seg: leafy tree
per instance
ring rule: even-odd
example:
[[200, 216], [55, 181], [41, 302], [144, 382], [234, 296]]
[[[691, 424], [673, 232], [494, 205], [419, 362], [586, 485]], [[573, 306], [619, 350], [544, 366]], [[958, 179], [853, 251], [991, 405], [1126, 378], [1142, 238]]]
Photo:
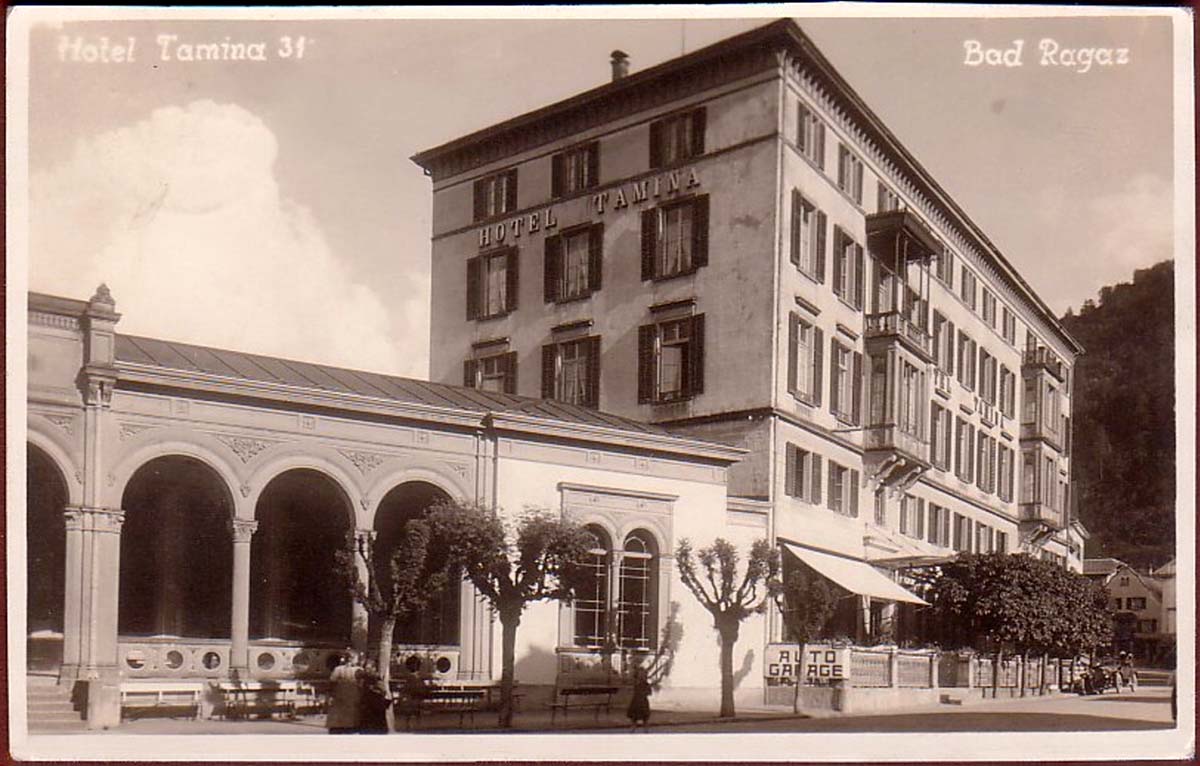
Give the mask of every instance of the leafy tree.
[[[449, 579], [444, 561], [430, 553], [431, 533], [428, 524], [423, 519], [411, 519], [405, 523], [400, 540], [390, 551], [382, 551], [374, 538], [357, 538], [352, 531], [347, 534], [345, 546], [335, 554], [341, 573], [346, 579], [355, 600], [363, 606], [370, 616], [381, 623], [377, 660], [381, 681], [385, 689], [390, 689], [391, 653], [395, 629], [398, 622], [422, 611], [441, 594]], [[357, 565], [358, 560], [364, 564], [367, 575], [365, 583]]]
[[[835, 593], [826, 579], [797, 566], [786, 574], [780, 587], [775, 594], [776, 602], [782, 616], [788, 638], [799, 643], [803, 650], [803, 645], [820, 636], [835, 610], [836, 600]], [[798, 709], [800, 678], [795, 686], [794, 710]]]
[[430, 508], [427, 519], [440, 552], [451, 565], [461, 567], [464, 575], [498, 615], [502, 626], [502, 669], [499, 723], [502, 728], [511, 728], [513, 713], [513, 692], [516, 636], [523, 612], [528, 604], [544, 600], [571, 601], [577, 589], [585, 582], [586, 570], [580, 563], [596, 544], [594, 536], [582, 527], [543, 512], [528, 512], [512, 524], [506, 524], [497, 513], [480, 506], [443, 501]]
[[738, 579], [739, 555], [734, 545], [719, 537], [712, 545], [694, 552], [689, 539], [680, 540], [676, 552], [676, 564], [682, 581], [695, 597], [712, 615], [720, 646], [721, 698], [720, 717], [731, 717], [735, 715], [734, 699], [733, 648], [737, 641], [741, 622], [751, 615], [762, 612], [779, 585], [777, 578], [780, 566], [779, 551], [762, 538], [754, 542], [739, 584]]

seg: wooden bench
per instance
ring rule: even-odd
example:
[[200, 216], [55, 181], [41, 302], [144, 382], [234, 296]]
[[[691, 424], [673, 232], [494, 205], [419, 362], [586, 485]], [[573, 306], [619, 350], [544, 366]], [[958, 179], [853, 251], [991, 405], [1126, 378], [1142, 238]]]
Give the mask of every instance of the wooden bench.
[[204, 686], [202, 682], [123, 682], [120, 686], [120, 704], [122, 717], [134, 718], [134, 712], [165, 711], [175, 710], [182, 711], [189, 711], [191, 717], [198, 719], [201, 715]]
[[475, 712], [489, 708], [492, 702], [494, 689], [499, 689], [493, 684], [446, 684], [430, 685], [415, 692], [402, 682], [392, 683], [393, 698], [397, 700], [395, 711], [397, 717], [405, 717], [406, 726], [410, 726], [413, 718], [419, 719], [423, 714], [438, 712], [455, 712], [459, 714], [459, 728], [463, 727], [466, 716], [470, 714], [473, 727]]
[[227, 719], [236, 719], [245, 718], [255, 713], [264, 713], [271, 717], [276, 713], [283, 713], [290, 718], [294, 718], [296, 714], [297, 683], [293, 681], [223, 681], [213, 684], [222, 697], [222, 716]]
[[607, 685], [579, 685], [557, 688], [554, 701], [549, 704], [552, 712], [552, 726], [555, 722], [557, 714], [561, 709], [566, 720], [570, 710], [593, 709], [596, 721], [598, 719], [600, 710], [604, 709], [607, 715], [610, 711], [613, 697], [618, 693], [620, 687]]

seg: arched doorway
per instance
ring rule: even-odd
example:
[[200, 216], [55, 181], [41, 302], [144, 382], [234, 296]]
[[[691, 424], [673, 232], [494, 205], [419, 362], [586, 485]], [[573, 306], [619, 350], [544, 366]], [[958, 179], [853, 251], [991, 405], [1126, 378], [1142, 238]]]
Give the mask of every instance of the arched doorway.
[[352, 599], [346, 580], [336, 559], [337, 552], [345, 547], [353, 516], [349, 500], [336, 482], [318, 471], [309, 469], [292, 469], [273, 478], [262, 492], [255, 510], [258, 527], [251, 546], [250, 638], [287, 640], [312, 644], [349, 645], [351, 631]]
[[[422, 517], [432, 505], [440, 501], [449, 500], [449, 496], [435, 485], [420, 481], [410, 481], [396, 486], [383, 497], [375, 517], [375, 555], [378, 562], [389, 561], [395, 547], [403, 538], [405, 526], [410, 520]], [[397, 645], [458, 645], [460, 641], [460, 578], [452, 575], [446, 587], [423, 611], [397, 623], [393, 640]], [[380, 626], [376, 620], [371, 620], [369, 637], [373, 643], [379, 640]], [[377, 566], [377, 573], [387, 577], [389, 567], [384, 564]], [[386, 593], [390, 586], [386, 581], [382, 584]]]
[[232, 570], [232, 541], [230, 521], [233, 515], [233, 500], [220, 474], [201, 461], [185, 456], [172, 455], [153, 459], [138, 469], [129, 481], [122, 498], [125, 519], [121, 535], [119, 633], [124, 636], [168, 636], [194, 638], [230, 638]]
[[27, 444], [27, 632], [27, 668], [32, 671], [55, 671], [61, 666], [64, 617], [65, 549], [65, 531], [64, 512], [68, 499], [68, 490], [65, 479], [52, 458], [36, 446]]

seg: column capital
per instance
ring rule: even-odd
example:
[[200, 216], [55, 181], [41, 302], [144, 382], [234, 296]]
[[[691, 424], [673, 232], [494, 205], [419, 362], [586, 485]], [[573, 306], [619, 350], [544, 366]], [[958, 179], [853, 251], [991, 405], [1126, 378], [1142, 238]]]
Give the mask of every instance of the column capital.
[[256, 520], [236, 518], [230, 520], [234, 543], [247, 543], [251, 542], [252, 537], [259, 525]]
[[376, 539], [377, 533], [374, 529], [356, 529], [354, 533], [355, 539], [357, 543], [361, 544], [365, 542], [372, 542]]
[[64, 508], [64, 520], [67, 531], [75, 531], [90, 530], [98, 532], [119, 534], [121, 530], [125, 516], [124, 509], [83, 506], [79, 505], [69, 505]]

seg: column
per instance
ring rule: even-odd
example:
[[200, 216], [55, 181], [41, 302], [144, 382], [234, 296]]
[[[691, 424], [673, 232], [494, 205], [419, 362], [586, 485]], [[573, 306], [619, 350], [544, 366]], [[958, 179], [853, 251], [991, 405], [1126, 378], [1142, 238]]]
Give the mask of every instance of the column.
[[230, 672], [244, 679], [249, 677], [248, 637], [250, 582], [251, 545], [252, 537], [258, 526], [257, 521], [247, 519], [235, 518], [231, 520], [232, 529], [233, 559], [230, 667]]
[[[369, 641], [369, 614], [365, 606], [355, 598], [352, 604], [352, 615], [351, 638], [352, 647], [360, 652], [366, 651]], [[373, 545], [376, 537], [376, 531], [369, 529], [355, 529], [356, 551], [363, 551]], [[358, 579], [364, 586], [369, 587], [371, 574], [366, 563], [360, 555], [355, 556], [355, 566]]]
[[871, 600], [869, 596], [859, 596], [860, 605], [859, 614], [859, 618], [857, 622], [856, 640], [861, 644], [865, 642], [870, 631], [871, 615]]

